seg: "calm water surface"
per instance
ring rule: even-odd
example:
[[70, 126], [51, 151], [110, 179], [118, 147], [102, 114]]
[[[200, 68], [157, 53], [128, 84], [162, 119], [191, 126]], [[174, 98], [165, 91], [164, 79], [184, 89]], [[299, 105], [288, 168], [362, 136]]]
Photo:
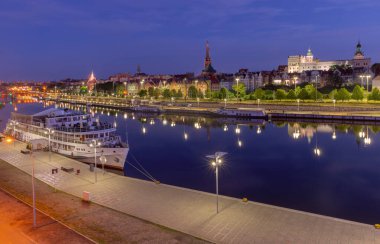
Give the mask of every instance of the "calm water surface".
[[[127, 113], [128, 118], [124, 119], [124, 112], [111, 111], [99, 109], [93, 109], [103, 121], [116, 122], [119, 134], [129, 142], [131, 150], [127, 160], [135, 165], [135, 157], [151, 175], [163, 183], [214, 193], [215, 185], [214, 172], [205, 156], [216, 151], [224, 151], [228, 153], [220, 173], [220, 194], [241, 198], [246, 197], [250, 200], [264, 203], [372, 224], [380, 222], [380, 144], [379, 126], [304, 123], [296, 122], [248, 122], [185, 116], [157, 116]], [[30, 114], [44, 109], [43, 104], [17, 104], [18, 112]], [[0, 111], [1, 125], [0, 129], [3, 130], [7, 119], [14, 108], [8, 104]], [[125, 172], [126, 176], [148, 179], [126, 162]], [[365, 139], [360, 137], [362, 133], [372, 141], [369, 145], [364, 144]], [[314, 154], [314, 148], [319, 148], [321, 153], [319, 157]]]

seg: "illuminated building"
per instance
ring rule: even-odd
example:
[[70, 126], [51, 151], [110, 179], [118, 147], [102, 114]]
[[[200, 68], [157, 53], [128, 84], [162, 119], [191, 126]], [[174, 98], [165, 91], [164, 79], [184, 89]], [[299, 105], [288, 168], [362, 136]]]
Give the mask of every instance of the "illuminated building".
[[364, 72], [368, 72], [371, 63], [371, 59], [365, 57], [361, 49], [361, 45], [359, 41], [356, 46], [356, 50], [353, 59], [349, 60], [322, 61], [314, 57], [314, 56], [310, 48], [308, 50], [306, 56], [301, 55], [289, 56], [288, 59], [288, 73], [301, 73], [305, 71], [311, 71], [315, 70], [322, 71], [328, 71], [332, 66], [337, 65], [350, 65], [354, 69], [360, 69]]

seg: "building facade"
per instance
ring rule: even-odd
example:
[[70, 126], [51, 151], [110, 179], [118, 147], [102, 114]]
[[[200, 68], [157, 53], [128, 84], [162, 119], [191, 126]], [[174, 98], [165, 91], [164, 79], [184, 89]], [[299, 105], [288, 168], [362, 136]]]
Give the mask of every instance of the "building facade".
[[310, 48], [308, 50], [306, 56], [300, 55], [288, 56], [288, 73], [301, 73], [305, 71], [311, 71], [315, 70], [322, 71], [328, 71], [332, 66], [337, 65], [348, 65], [355, 69], [360, 69], [364, 72], [368, 72], [371, 64], [371, 58], [366, 58], [361, 49], [361, 45], [359, 41], [356, 46], [356, 50], [353, 59], [341, 60], [326, 61], [322, 61], [314, 57], [314, 56]]

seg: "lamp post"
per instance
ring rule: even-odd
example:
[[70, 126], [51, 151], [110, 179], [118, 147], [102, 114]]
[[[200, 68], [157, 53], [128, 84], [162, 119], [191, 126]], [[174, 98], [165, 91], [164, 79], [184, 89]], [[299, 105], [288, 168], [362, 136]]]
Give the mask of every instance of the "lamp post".
[[367, 86], [367, 94], [369, 90], [369, 89], [368, 85], [369, 87], [369, 77], [370, 79], [371, 75], [366, 75], [365, 78], [366, 76], [366, 80], [367, 84], [366, 82]]
[[222, 157], [226, 155], [228, 153], [224, 152], [217, 152], [213, 155], [209, 155], [205, 157], [212, 159], [211, 164], [215, 169], [216, 190], [216, 210], [218, 214], [219, 212], [219, 200], [218, 202], [219, 194], [218, 177], [219, 167], [221, 166], [222, 162]]
[[55, 131], [51, 128], [46, 128], [46, 131], [43, 132], [47, 135], [48, 135], [48, 139], [49, 155], [49, 162], [51, 162], [51, 143], [50, 145], [51, 139], [51, 135], [53, 135]]
[[226, 108], [227, 99], [225, 97], [224, 100], [224, 107]]
[[299, 108], [300, 100], [301, 99], [297, 99], [297, 108], [298, 112], [299, 110], [300, 106]]
[[336, 99], [331, 100], [333, 101], [334, 106], [334, 110], [335, 110], [336, 104]]
[[260, 99], [257, 99], [257, 107], [259, 108], [260, 103]]
[[124, 88], [125, 98], [127, 98], [127, 82], [124, 82], [125, 90]]
[[238, 86], [239, 84], [239, 78], [234, 79], [236, 80], [236, 88], [237, 102], [239, 98]]
[[93, 139], [92, 139], [89, 144], [89, 147], [94, 148], [94, 160], [95, 166], [94, 170], [95, 180], [95, 184], [97, 181], [97, 160], [96, 156], [97, 154], [97, 150], [95, 150], [101, 146], [101, 142], [99, 140]]
[[199, 103], [198, 92], [197, 83], [198, 85], [198, 80], [193, 81], [195, 82], [196, 93], [196, 97], [198, 105], [199, 108]]
[[16, 126], [20, 123], [14, 120], [13, 119], [10, 123], [11, 126], [13, 126], [13, 139], [14, 137], [13, 142], [15, 148], [16, 133], [15, 131], [16, 127]]
[[363, 87], [363, 78], [366, 76], [363, 75], [358, 76], [361, 78], [361, 87]]
[[317, 101], [317, 99], [318, 89], [317, 91], [318, 78], [321, 76], [317, 75], [315, 79], [315, 93], [316, 93], [315, 97], [315, 101]]
[[296, 75], [293, 79], [294, 79], [294, 89], [296, 89], [296, 82], [298, 78]]

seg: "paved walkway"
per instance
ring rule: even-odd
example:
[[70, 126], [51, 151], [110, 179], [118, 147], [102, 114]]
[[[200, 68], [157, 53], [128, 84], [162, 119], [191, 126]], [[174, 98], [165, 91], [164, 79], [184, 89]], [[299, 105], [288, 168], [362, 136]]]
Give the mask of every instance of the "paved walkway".
[[0, 190], [0, 243], [13, 243], [17, 244], [32, 243], [72, 243], [70, 244], [79, 243], [83, 244], [86, 243], [95, 243], [93, 242], [47, 216], [37, 211], [37, 216], [38, 220], [36, 228], [32, 228], [32, 208], [13, 197]]
[[[8, 144], [3, 141], [0, 145], [0, 158], [30, 174], [33, 162], [35, 163], [35, 177], [61, 190], [80, 197], [83, 191], [89, 191], [94, 202], [137, 217], [217, 243], [376, 243], [380, 243], [380, 231], [369, 225], [332, 218], [253, 202], [244, 203], [239, 199], [227, 197], [220, 197], [220, 205], [221, 211], [217, 215], [215, 209], [215, 196], [211, 194], [182, 188], [125, 177], [114, 174], [108, 172], [104, 174], [98, 169], [98, 182], [94, 185], [94, 173], [89, 172], [89, 166], [53, 153], [51, 163], [49, 163], [48, 152], [34, 152], [33, 156], [21, 154], [20, 149], [25, 147], [24, 143]], [[79, 175], [64, 172], [60, 170], [58, 174], [51, 175], [51, 168], [65, 166], [82, 170]]]

